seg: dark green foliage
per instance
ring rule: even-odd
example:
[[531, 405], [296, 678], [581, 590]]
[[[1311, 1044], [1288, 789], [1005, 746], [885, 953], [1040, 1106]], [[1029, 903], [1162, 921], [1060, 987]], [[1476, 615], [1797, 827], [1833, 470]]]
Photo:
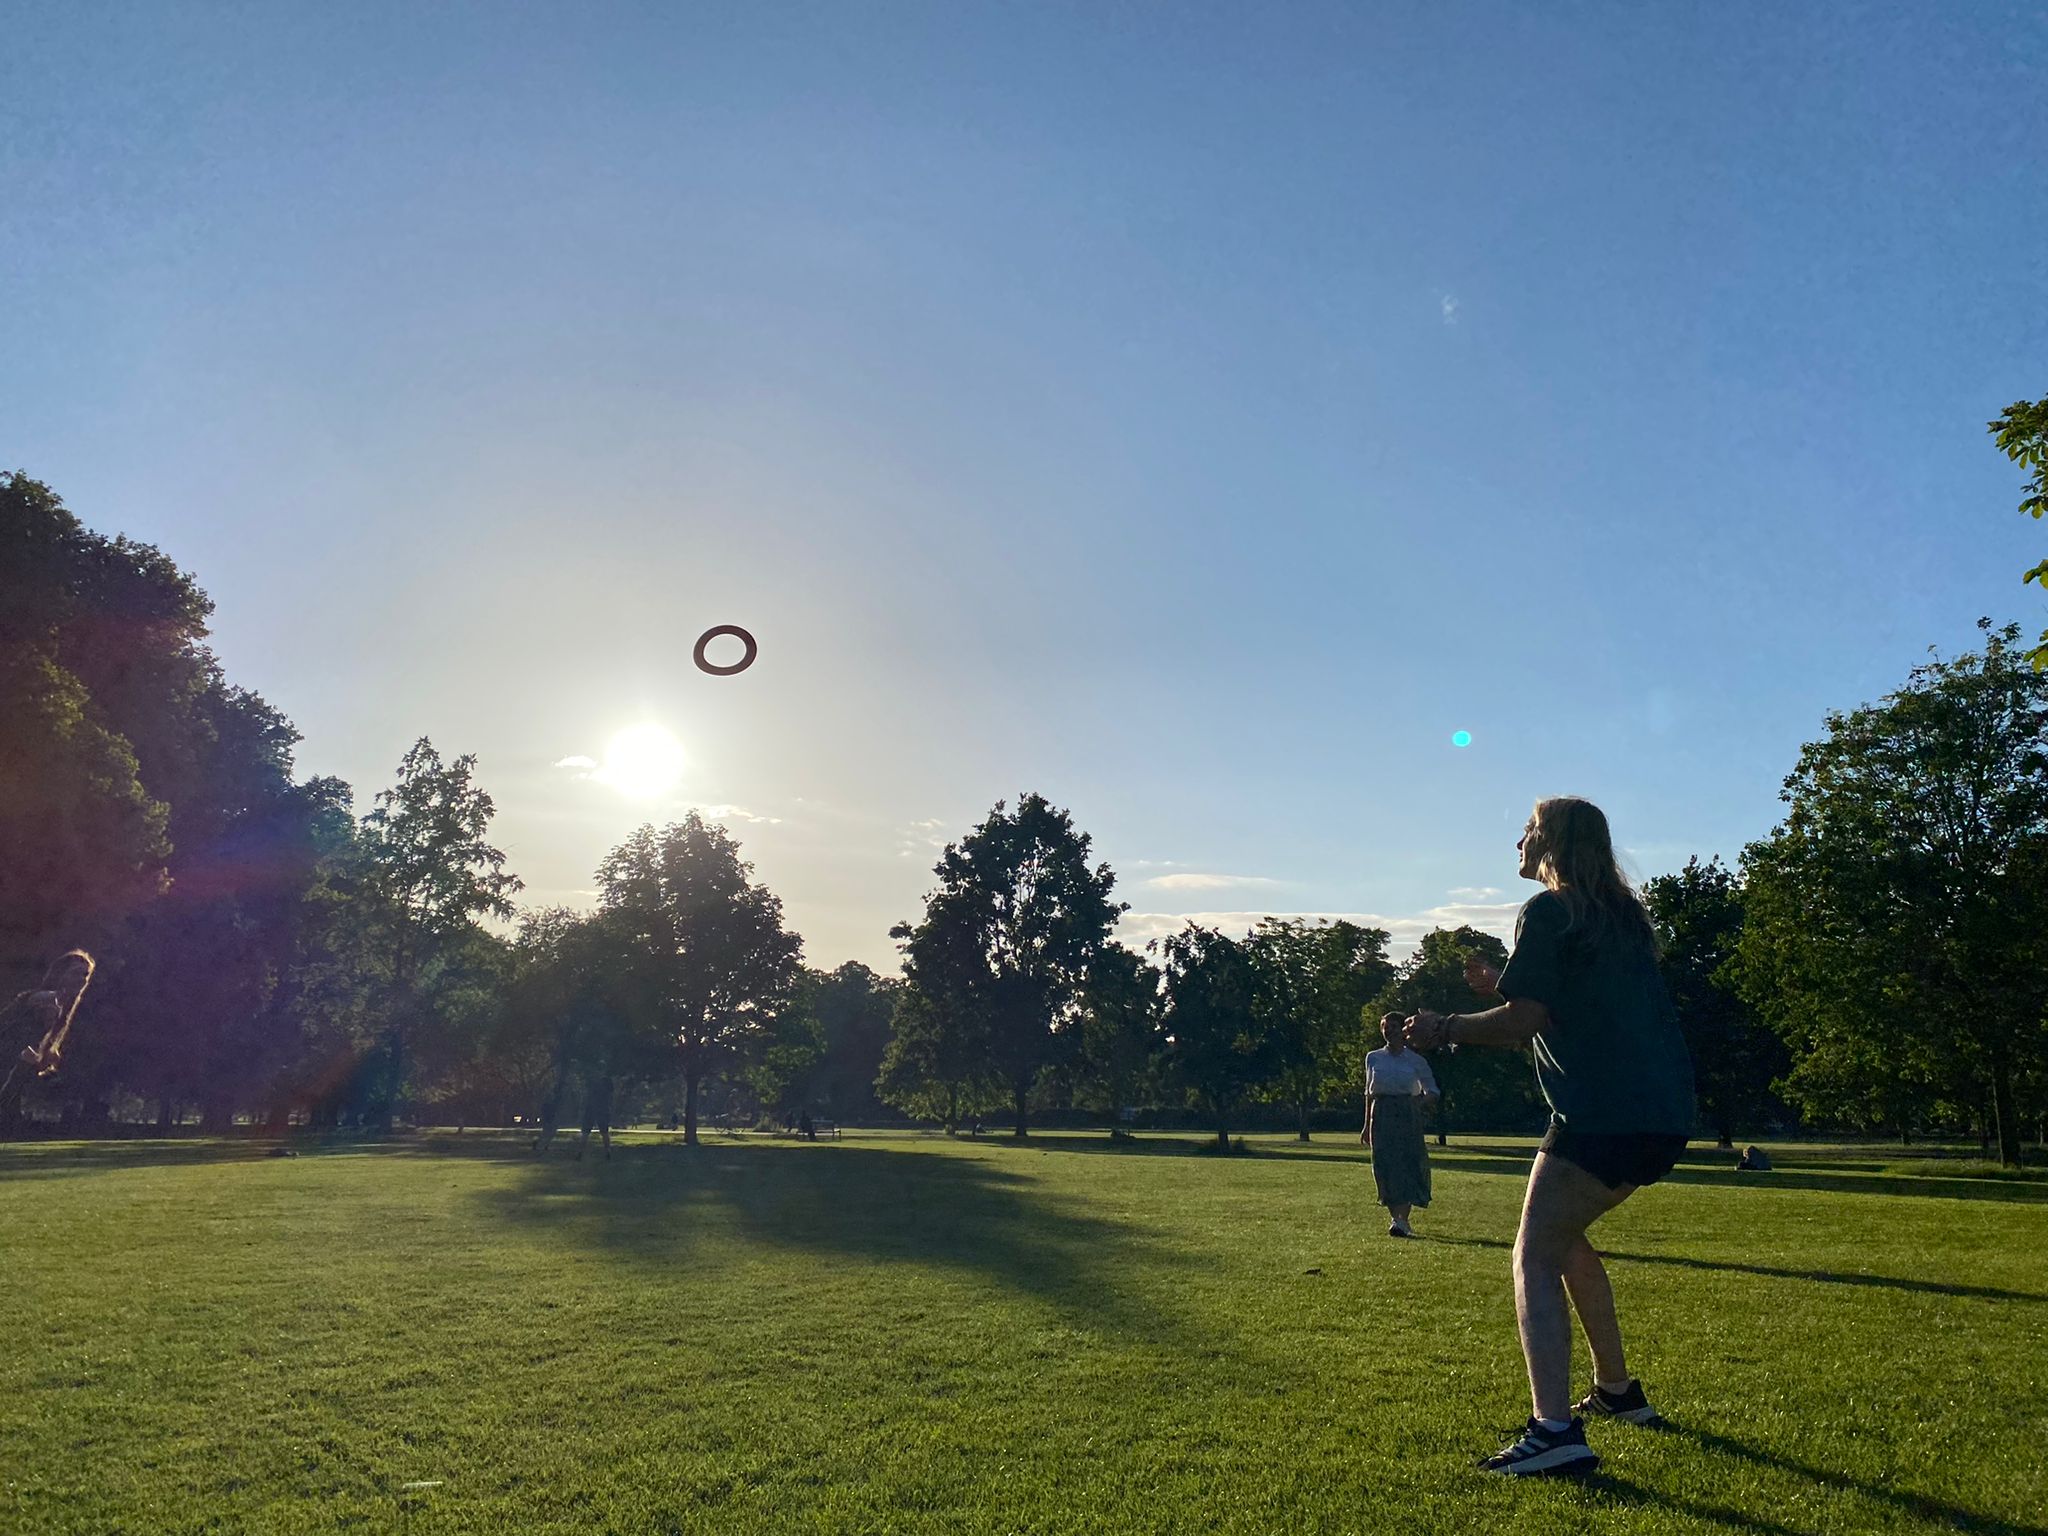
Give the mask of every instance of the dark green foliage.
[[1755, 1130], [1774, 1107], [1769, 1085], [1789, 1066], [1783, 1042], [1753, 1014], [1736, 993], [1729, 966], [1742, 930], [1743, 894], [1737, 875], [1714, 859], [1703, 865], [1695, 857], [1678, 873], [1651, 879], [1643, 893], [1659, 937], [1662, 971], [1691, 1054], [1701, 1112], [1723, 1147], [1731, 1147], [1737, 1130]]
[[[1471, 1131], [1517, 1131], [1540, 1127], [1546, 1115], [1528, 1051], [1467, 1047], [1454, 1051], [1436, 1051], [1430, 1061], [1443, 1095], [1437, 1111], [1439, 1144], [1455, 1129]], [[1379, 1044], [1379, 1018], [1389, 1011], [1407, 1015], [1426, 1009], [1441, 1013], [1482, 1011], [1499, 1005], [1499, 997], [1476, 994], [1464, 975], [1467, 960], [1475, 957], [1496, 968], [1504, 965], [1508, 951], [1499, 939], [1466, 925], [1453, 930], [1437, 929], [1426, 935], [1414, 955], [1399, 968], [1394, 981], [1367, 1005], [1363, 1021], [1370, 1045]], [[1363, 1094], [1362, 1078], [1354, 1082], [1353, 1093]]]
[[1333, 1096], [1352, 1098], [1361, 1076], [1364, 1051], [1379, 1043], [1375, 1027], [1368, 1042], [1362, 1019], [1364, 1006], [1390, 983], [1396, 970], [1386, 955], [1389, 933], [1342, 921], [1266, 918], [1247, 940], [1261, 973], [1261, 1007], [1267, 1012], [1278, 1054], [1272, 1078], [1260, 1088], [1262, 1097], [1295, 1107], [1298, 1139], [1308, 1140], [1310, 1111]]
[[1106, 864], [1089, 867], [1090, 837], [1075, 830], [1070, 816], [1035, 794], [1025, 794], [1012, 814], [1000, 800], [986, 820], [955, 845], [948, 846], [935, 870], [940, 884], [927, 898], [924, 920], [892, 930], [902, 942], [906, 980], [931, 1004], [917, 1016], [919, 1029], [946, 1029], [971, 1038], [985, 1062], [970, 1069], [961, 1048], [898, 1054], [892, 1080], [897, 1094], [922, 1092], [907, 1075], [918, 1061], [958, 1060], [961, 1075], [948, 1075], [947, 1101], [957, 1102], [957, 1084], [992, 1075], [1007, 1087], [1014, 1107], [1016, 1134], [1025, 1135], [1030, 1097], [1042, 1074], [1058, 1061], [1066, 1044], [1059, 1032], [1072, 1021], [1091, 965], [1107, 944], [1124, 904], [1111, 899], [1115, 876]]
[[[1987, 426], [2000, 450], [2023, 470], [2031, 473], [2018, 508], [2037, 520], [2048, 514], [2048, 398], [2033, 402], [2019, 401], [2009, 406]], [[2048, 666], [2048, 633], [2044, 633], [2039, 643], [2027, 653], [2027, 660], [2038, 670]], [[2023, 581], [2048, 586], [2048, 560], [2043, 560], [2024, 573]]]
[[1744, 996], [1784, 1036], [1795, 1056], [1785, 1092], [1817, 1111], [1902, 1123], [1914, 1102], [1931, 1107], [1971, 1082], [1989, 1104], [2003, 1160], [2018, 1163], [2022, 1112], [2016, 1090], [2048, 1057], [2048, 678], [2024, 663], [2016, 625], [1996, 631], [1985, 620], [1983, 651], [1916, 667], [1905, 686], [1876, 705], [1828, 716], [1826, 737], [1806, 745], [1785, 787], [1786, 821], [1744, 854], [1746, 916], [1733, 972]]
[[1163, 962], [1167, 1061], [1173, 1083], [1212, 1120], [1219, 1149], [1228, 1150], [1230, 1113], [1271, 1082], [1286, 1062], [1289, 1044], [1264, 993], [1265, 980], [1252, 945], [1190, 922], [1180, 933], [1153, 943]]
[[800, 972], [801, 939], [783, 928], [780, 898], [750, 879], [752, 870], [727, 832], [694, 812], [661, 830], [645, 825], [602, 861], [597, 876], [607, 941], [620, 956], [620, 996], [634, 1031], [664, 1038], [683, 1081], [685, 1139], [696, 1141], [698, 1093], [708, 1074], [744, 1065], [792, 999]]

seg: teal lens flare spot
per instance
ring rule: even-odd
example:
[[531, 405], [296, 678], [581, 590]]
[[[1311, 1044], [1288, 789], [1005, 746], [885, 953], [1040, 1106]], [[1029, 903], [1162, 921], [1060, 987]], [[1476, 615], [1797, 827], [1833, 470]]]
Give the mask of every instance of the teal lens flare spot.
[[1451, 740], [1454, 747], [1462, 748], [1469, 747], [1472, 741], [1472, 736], [1470, 732], [1465, 730], [1459, 730], [1453, 734]]

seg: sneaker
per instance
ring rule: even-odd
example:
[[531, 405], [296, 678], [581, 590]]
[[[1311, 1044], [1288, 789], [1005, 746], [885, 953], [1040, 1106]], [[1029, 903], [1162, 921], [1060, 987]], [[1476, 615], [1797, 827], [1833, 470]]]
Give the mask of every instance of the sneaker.
[[1548, 1430], [1532, 1417], [1518, 1440], [1480, 1463], [1482, 1470], [1516, 1476], [1569, 1476], [1586, 1474], [1598, 1467], [1599, 1459], [1586, 1443], [1583, 1420], [1575, 1416], [1563, 1430]]
[[1631, 1378], [1625, 1391], [1619, 1394], [1611, 1393], [1596, 1384], [1586, 1397], [1574, 1405], [1574, 1413], [1588, 1417], [1603, 1416], [1646, 1427], [1662, 1425], [1662, 1416], [1648, 1402], [1638, 1379]]
[[1389, 1236], [1395, 1238], [1410, 1238], [1414, 1235], [1408, 1225], [1404, 1222], [1397, 1220], [1390, 1224], [1388, 1231]]

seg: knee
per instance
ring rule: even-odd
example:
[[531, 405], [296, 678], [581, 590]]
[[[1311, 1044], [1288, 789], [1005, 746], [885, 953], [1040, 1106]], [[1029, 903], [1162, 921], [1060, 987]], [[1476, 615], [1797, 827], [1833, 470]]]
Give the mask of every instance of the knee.
[[1518, 1277], [1532, 1276], [1555, 1277], [1563, 1273], [1570, 1246], [1569, 1242], [1558, 1242], [1544, 1234], [1525, 1231], [1518, 1234], [1513, 1253], [1514, 1271]]

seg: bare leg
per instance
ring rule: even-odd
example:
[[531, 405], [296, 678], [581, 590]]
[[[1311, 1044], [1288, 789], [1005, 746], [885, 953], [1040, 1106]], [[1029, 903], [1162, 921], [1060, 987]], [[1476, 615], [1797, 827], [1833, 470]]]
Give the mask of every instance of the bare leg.
[[1547, 1153], [1540, 1153], [1532, 1170], [1514, 1254], [1518, 1324], [1537, 1417], [1562, 1421], [1570, 1418], [1571, 1321], [1564, 1288], [1564, 1270], [1574, 1244], [1583, 1240], [1586, 1227], [1633, 1192], [1633, 1185], [1611, 1189], [1576, 1165]]
[[1403, 1203], [1389, 1206], [1390, 1218], [1395, 1221], [1404, 1222], [1408, 1220], [1412, 1208], [1411, 1204]]
[[1572, 1305], [1578, 1315], [1594, 1360], [1596, 1381], [1618, 1387], [1628, 1381], [1621, 1336], [1611, 1287], [1601, 1259], [1583, 1234], [1567, 1253], [1562, 1277]]

